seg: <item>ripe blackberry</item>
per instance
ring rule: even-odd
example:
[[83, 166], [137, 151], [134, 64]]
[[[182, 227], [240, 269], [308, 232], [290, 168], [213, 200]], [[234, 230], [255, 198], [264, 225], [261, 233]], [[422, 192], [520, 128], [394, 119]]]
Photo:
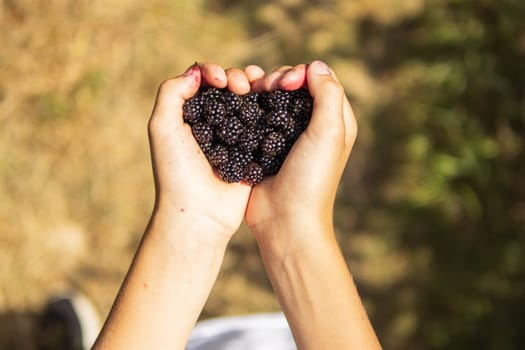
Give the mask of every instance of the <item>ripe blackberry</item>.
[[282, 127], [282, 132], [285, 137], [287, 141], [293, 144], [305, 130], [306, 126], [304, 123], [296, 119], [290, 119], [290, 121], [283, 129]]
[[213, 130], [211, 126], [203, 122], [200, 122], [193, 125], [192, 125], [191, 129], [194, 136], [199, 145], [205, 145], [211, 143], [212, 143], [213, 137]]
[[276, 129], [272, 126], [267, 124], [265, 120], [263, 119], [257, 124], [257, 128], [259, 131], [261, 135], [266, 136], [272, 132], [276, 131], [274, 130]]
[[221, 166], [223, 164], [227, 163], [229, 158], [228, 155], [228, 150], [225, 145], [219, 144], [215, 144], [206, 154], [206, 155], [211, 165], [217, 168]]
[[263, 155], [257, 160], [258, 164], [262, 167], [264, 176], [271, 176], [275, 175], [279, 171], [283, 161], [284, 160], [280, 158], [282, 157], [276, 157], [268, 155]]
[[231, 147], [228, 152], [229, 160], [230, 163], [238, 164], [244, 168], [247, 164], [253, 160], [253, 156], [251, 153], [242, 151], [242, 150], [236, 147]]
[[242, 96], [243, 103], [257, 103], [259, 102], [260, 94], [255, 92], [251, 92]]
[[188, 100], [184, 102], [183, 109], [183, 118], [186, 123], [193, 124], [202, 121], [202, 117], [204, 101], [201, 95], [199, 94]]
[[230, 183], [236, 183], [241, 181], [244, 177], [244, 168], [239, 166], [240, 165], [233, 163], [227, 162], [219, 166], [218, 171], [219, 175], [223, 181]]
[[279, 132], [272, 132], [266, 136], [261, 145], [261, 149], [263, 153], [271, 156], [275, 156], [283, 152], [286, 146], [285, 141], [286, 141], [283, 135]]
[[276, 109], [269, 113], [265, 116], [265, 120], [267, 124], [275, 127], [284, 127], [289, 123], [291, 118], [287, 111], [282, 109]]
[[291, 100], [291, 92], [282, 90], [277, 90], [270, 92], [267, 97], [267, 101], [269, 106], [274, 109], [287, 110]]
[[231, 114], [237, 114], [239, 111], [242, 105], [242, 99], [239, 95], [235, 94], [228, 90], [225, 90], [222, 96], [222, 100], [226, 107], [227, 112]]
[[290, 110], [294, 115], [303, 117], [311, 115], [313, 107], [313, 100], [309, 93], [306, 89], [302, 88], [303, 89], [296, 90], [292, 92], [292, 101], [291, 105]]
[[238, 118], [234, 117], [230, 117], [221, 125], [217, 132], [217, 136], [224, 142], [229, 145], [233, 145], [237, 143], [241, 134], [243, 131], [243, 125]]
[[224, 181], [232, 183], [236, 182], [240, 182], [244, 177], [245, 173], [245, 168], [250, 161], [254, 158], [249, 154], [242, 151], [234, 147], [229, 149], [228, 156], [229, 158], [227, 162], [219, 166], [218, 172], [221, 177]]
[[219, 100], [223, 93], [220, 89], [211, 87], [206, 87], [208, 88], [202, 88], [202, 95], [205, 100]]
[[217, 100], [209, 100], [205, 103], [204, 110], [205, 108], [206, 118], [207, 122], [212, 125], [218, 125], [223, 123], [227, 113], [225, 105], [221, 102]]
[[254, 102], [244, 102], [242, 106], [241, 107], [239, 117], [244, 123], [248, 125], [255, 125], [264, 114], [264, 111], [260, 108], [258, 104]]
[[249, 184], [253, 186], [262, 181], [263, 179], [264, 174], [262, 166], [254, 162], [250, 162], [245, 168], [245, 173], [244, 180]]
[[245, 128], [240, 137], [238, 143], [239, 148], [247, 152], [252, 152], [256, 150], [259, 146], [264, 137], [260, 129], [256, 127], [252, 127], [248, 128]]

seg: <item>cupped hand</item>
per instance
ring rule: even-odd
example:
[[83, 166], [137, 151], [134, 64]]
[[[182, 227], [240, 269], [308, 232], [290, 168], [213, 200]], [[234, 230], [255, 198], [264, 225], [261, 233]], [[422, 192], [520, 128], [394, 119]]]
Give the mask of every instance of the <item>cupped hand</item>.
[[273, 177], [268, 178], [254, 187], [249, 200], [245, 218], [247, 223], [258, 239], [270, 235], [271, 228], [277, 226], [286, 229], [299, 228], [303, 225], [315, 224], [332, 225], [332, 213], [337, 187], [357, 134], [357, 125], [349, 103], [333, 71], [320, 61], [315, 61], [308, 65], [284, 66], [252, 83], [252, 88], [257, 91], [271, 91], [277, 89], [294, 90], [303, 86], [307, 87], [314, 101], [312, 118], [308, 127], [295, 143], [278, 173]]
[[245, 94], [249, 92], [251, 82], [265, 73], [254, 65], [244, 70], [234, 69], [225, 70], [216, 64], [203, 64], [190, 67], [183, 75], [167, 80], [160, 86], [148, 128], [152, 160], [156, 189], [156, 213], [162, 212], [167, 217], [188, 218], [192, 225], [201, 225], [200, 231], [212, 231], [230, 237], [239, 226], [244, 215], [251, 188], [248, 184], [241, 183], [228, 184], [222, 181], [213, 170], [193, 136], [190, 126], [183, 122], [183, 104], [197, 92], [201, 84], [219, 88], [227, 88], [238, 94]]

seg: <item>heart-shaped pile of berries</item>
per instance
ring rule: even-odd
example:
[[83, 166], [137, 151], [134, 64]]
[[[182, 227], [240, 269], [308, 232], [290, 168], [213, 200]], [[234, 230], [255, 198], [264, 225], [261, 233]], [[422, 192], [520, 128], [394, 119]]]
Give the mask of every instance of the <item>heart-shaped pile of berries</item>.
[[185, 102], [183, 109], [184, 121], [190, 125], [194, 136], [211, 165], [216, 169], [223, 180], [230, 183], [239, 182], [243, 180], [252, 185], [259, 183], [264, 177], [274, 175], [278, 172], [288, 153], [297, 139], [306, 128], [311, 118], [313, 101], [306, 89], [290, 91], [278, 90], [270, 92], [250, 93], [241, 96], [233, 93], [228, 90], [209, 87], [201, 87], [195, 96]]

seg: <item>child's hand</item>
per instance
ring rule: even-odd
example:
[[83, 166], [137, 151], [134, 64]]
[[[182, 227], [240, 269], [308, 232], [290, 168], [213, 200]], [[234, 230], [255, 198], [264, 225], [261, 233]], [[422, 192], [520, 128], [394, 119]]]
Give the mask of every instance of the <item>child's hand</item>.
[[254, 233], [260, 243], [275, 241], [277, 246], [286, 246], [286, 243], [278, 240], [289, 240], [292, 235], [302, 233], [301, 227], [321, 227], [332, 227], [332, 210], [338, 184], [356, 137], [357, 127], [353, 112], [341, 86], [336, 79], [334, 74], [323, 62], [315, 61], [309, 65], [301, 65], [294, 67], [282, 67], [252, 83], [253, 90], [265, 90], [269, 91], [277, 89], [293, 90], [303, 86], [307, 87], [314, 100], [314, 107], [311, 121], [307, 129], [300, 137], [291, 150], [277, 175], [267, 179], [254, 187], [248, 205], [246, 216], [247, 223]]
[[188, 225], [204, 233], [219, 233], [229, 237], [235, 232], [242, 221], [251, 187], [243, 183], [229, 184], [224, 182], [215, 174], [192, 134], [191, 127], [183, 122], [183, 103], [195, 94], [201, 84], [222, 88], [226, 87], [238, 94], [249, 93], [251, 81], [265, 74], [259, 67], [251, 66], [245, 70], [231, 69], [225, 70], [216, 64], [204, 64], [191, 67], [182, 75], [164, 82], [160, 87], [149, 125], [149, 135], [156, 190], [156, 214], [167, 220], [174, 219], [187, 221]]

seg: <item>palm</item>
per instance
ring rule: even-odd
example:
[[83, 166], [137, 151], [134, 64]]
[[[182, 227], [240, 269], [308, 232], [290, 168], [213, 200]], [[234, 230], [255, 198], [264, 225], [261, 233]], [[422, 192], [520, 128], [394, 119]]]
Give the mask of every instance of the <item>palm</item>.
[[241, 223], [249, 196], [251, 187], [246, 184], [227, 184], [216, 175], [194, 139], [189, 126], [181, 123], [179, 118], [174, 116], [172, 125], [162, 131], [162, 135], [152, 138], [153, 159], [159, 193], [171, 198], [172, 204], [176, 205], [177, 210], [187, 212], [211, 219], [229, 231], [234, 232]]

